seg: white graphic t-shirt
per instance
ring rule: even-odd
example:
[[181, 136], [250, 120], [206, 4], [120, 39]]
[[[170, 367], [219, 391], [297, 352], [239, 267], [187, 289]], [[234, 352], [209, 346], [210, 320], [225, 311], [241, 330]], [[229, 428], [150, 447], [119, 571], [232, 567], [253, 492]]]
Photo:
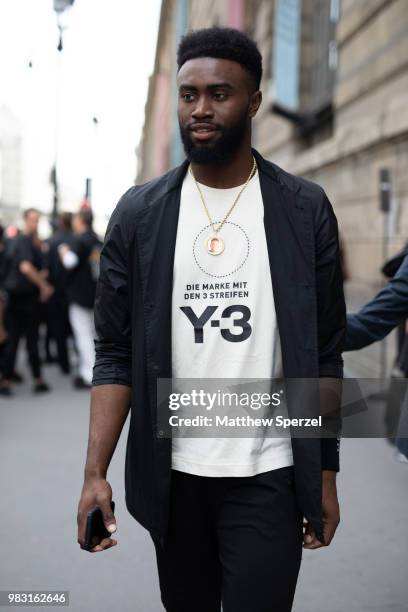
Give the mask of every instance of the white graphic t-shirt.
[[[207, 251], [207, 241], [213, 232], [192, 176], [187, 172], [182, 186], [175, 255], [172, 300], [172, 378], [270, 379], [273, 373], [273, 346], [277, 328], [270, 269], [263, 218], [263, 204], [258, 173], [251, 179], [219, 233], [225, 244], [224, 252], [216, 256]], [[252, 438], [188, 437], [172, 437], [172, 468], [188, 473], [206, 476], [249, 476], [294, 464], [290, 437], [265, 437], [261, 435]], [[199, 184], [215, 228], [221, 222], [241, 188], [217, 189]]]

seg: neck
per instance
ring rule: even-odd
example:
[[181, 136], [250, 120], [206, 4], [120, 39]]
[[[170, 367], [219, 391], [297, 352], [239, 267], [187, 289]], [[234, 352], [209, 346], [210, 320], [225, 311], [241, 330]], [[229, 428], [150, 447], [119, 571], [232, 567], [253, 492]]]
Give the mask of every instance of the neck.
[[239, 149], [235, 155], [223, 163], [218, 161], [216, 164], [201, 164], [191, 163], [192, 170], [197, 181], [210, 187], [225, 189], [235, 187], [244, 183], [247, 179], [253, 166], [253, 156], [250, 146], [246, 146], [245, 149]]

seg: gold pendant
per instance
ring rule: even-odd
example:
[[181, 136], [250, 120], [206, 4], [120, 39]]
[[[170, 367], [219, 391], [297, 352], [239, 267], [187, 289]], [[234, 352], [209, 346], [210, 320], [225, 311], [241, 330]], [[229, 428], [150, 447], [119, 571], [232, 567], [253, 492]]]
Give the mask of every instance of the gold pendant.
[[206, 239], [205, 244], [208, 253], [212, 255], [219, 255], [224, 251], [225, 247], [225, 246], [224, 242], [222, 238], [216, 235], [213, 235]]

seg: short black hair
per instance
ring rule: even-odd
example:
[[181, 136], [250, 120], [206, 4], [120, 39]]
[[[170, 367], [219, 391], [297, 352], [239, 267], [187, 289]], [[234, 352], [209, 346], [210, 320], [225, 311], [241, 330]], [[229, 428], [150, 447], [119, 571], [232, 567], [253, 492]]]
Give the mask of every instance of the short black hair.
[[89, 228], [91, 228], [93, 224], [93, 213], [91, 209], [89, 208], [80, 208], [78, 212], [77, 211], [77, 216], [80, 218], [84, 225], [85, 225]]
[[35, 214], [41, 215], [40, 211], [34, 207], [31, 207], [24, 210], [22, 215], [24, 220], [32, 213], [37, 213]]
[[72, 231], [72, 212], [62, 212], [59, 216], [58, 220], [59, 228], [64, 231]]
[[189, 60], [204, 57], [226, 59], [234, 61], [238, 63], [246, 69], [252, 76], [255, 82], [256, 88], [259, 89], [262, 76], [262, 57], [255, 42], [246, 35], [240, 31], [232, 28], [220, 27], [212, 27], [193, 31], [183, 36], [178, 47], [177, 56], [178, 71], [183, 64]]

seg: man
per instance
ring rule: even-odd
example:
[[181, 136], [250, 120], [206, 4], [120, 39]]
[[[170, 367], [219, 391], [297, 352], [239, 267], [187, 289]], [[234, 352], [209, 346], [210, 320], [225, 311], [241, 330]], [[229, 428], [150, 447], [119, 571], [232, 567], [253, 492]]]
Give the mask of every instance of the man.
[[53, 295], [47, 305], [47, 323], [49, 336], [55, 340], [57, 350], [58, 362], [62, 373], [67, 374], [70, 372], [70, 366], [67, 341], [70, 330], [68, 307], [67, 285], [69, 274], [65, 267], [62, 264], [58, 250], [61, 244], [69, 244], [72, 240], [72, 213], [66, 212], [60, 215], [58, 219], [58, 227], [48, 241], [48, 259], [49, 279], [55, 290]]
[[74, 387], [78, 389], [89, 389], [92, 381], [92, 370], [94, 362], [94, 329], [93, 312], [97, 277], [99, 272], [99, 259], [101, 242], [92, 227], [93, 221], [92, 210], [84, 208], [72, 216], [72, 226], [76, 239], [69, 244], [63, 243], [58, 247], [63, 266], [69, 271], [67, 282], [67, 291], [69, 303], [69, 319], [72, 328], [79, 359], [78, 374], [74, 380]]
[[23, 212], [24, 230], [15, 237], [10, 245], [10, 251], [6, 254], [9, 259], [4, 285], [7, 295], [7, 305], [5, 319], [5, 326], [7, 333], [7, 339], [4, 347], [3, 360], [3, 377], [0, 387], [0, 394], [9, 397], [12, 393], [11, 388], [18, 345], [21, 337], [25, 337], [31, 370], [34, 381], [33, 391], [37, 393], [49, 391], [49, 387], [44, 381], [41, 374], [41, 367], [38, 348], [38, 334], [40, 317], [39, 312], [40, 304], [48, 301], [53, 292], [53, 288], [47, 280], [47, 273], [42, 268], [42, 256], [37, 235], [40, 216], [39, 211], [34, 208], [30, 208]]
[[[347, 330], [344, 350], [348, 351], [360, 349], [384, 338], [395, 328], [408, 319], [408, 255], [406, 255], [396, 274], [376, 296], [357, 313], [347, 315]], [[402, 406], [396, 438], [396, 445], [400, 452], [408, 458], [408, 393], [406, 391]]]
[[[112, 492], [105, 474], [129, 409], [132, 404], [126, 466], [126, 504], [132, 515], [149, 530], [156, 548], [162, 600], [167, 611], [219, 612], [222, 603], [224, 612], [291, 610], [303, 547], [312, 549], [329, 544], [339, 521], [335, 476], [339, 468], [337, 439], [263, 438], [166, 438], [156, 434], [157, 379], [164, 378], [270, 378], [278, 363], [273, 354], [279, 328], [284, 374], [293, 378], [342, 377], [341, 347], [345, 326], [345, 310], [341, 279], [336, 218], [322, 188], [288, 174], [251, 149], [251, 123], [261, 103], [262, 60], [255, 43], [237, 30], [218, 28], [194, 32], [183, 39], [178, 50], [178, 118], [187, 161], [164, 176], [127, 192], [112, 215], [103, 246], [95, 312], [98, 337], [91, 398], [90, 434], [84, 484], [78, 510], [78, 541], [83, 547], [87, 511], [100, 505], [107, 528], [114, 533], [117, 524], [109, 506]], [[92, 548], [96, 553], [118, 543], [108, 537]], [[307, 519], [306, 534], [302, 534], [302, 515]], [[215, 254], [211, 240], [219, 244]]]
[[4, 344], [7, 337], [7, 333], [5, 329], [4, 323], [4, 319], [6, 304], [6, 295], [3, 289], [4, 278], [5, 274], [6, 266], [5, 245], [4, 236], [4, 229], [2, 225], [0, 225], [0, 374], [2, 370], [1, 364], [2, 364], [1, 356], [2, 348]]

